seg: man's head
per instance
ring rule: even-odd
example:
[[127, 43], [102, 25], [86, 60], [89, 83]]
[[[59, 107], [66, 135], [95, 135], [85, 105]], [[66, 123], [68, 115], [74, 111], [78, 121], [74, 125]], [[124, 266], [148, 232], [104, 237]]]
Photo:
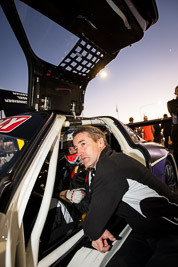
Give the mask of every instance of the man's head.
[[147, 121], [148, 119], [148, 118], [145, 114], [144, 116], [144, 121]]
[[65, 133], [65, 134], [61, 136], [61, 147], [64, 151], [64, 157], [69, 164], [74, 165], [78, 165], [80, 164], [80, 160], [78, 155], [73, 145], [73, 132], [76, 130], [74, 129], [68, 129]]
[[107, 145], [107, 141], [105, 135], [102, 131], [95, 127], [91, 126], [82, 126], [75, 131], [73, 135], [73, 140], [74, 146], [77, 151], [80, 158], [85, 167], [93, 167], [95, 168], [101, 152], [106, 146]]
[[178, 98], [178, 86], [176, 86], [175, 90], [175, 94]]
[[168, 118], [168, 115], [166, 114], [163, 115], [164, 118]]
[[68, 147], [68, 151], [70, 155], [73, 154], [77, 153], [76, 152], [76, 150], [73, 145], [72, 145]]
[[129, 120], [130, 123], [133, 123], [134, 120], [133, 117], [130, 117]]

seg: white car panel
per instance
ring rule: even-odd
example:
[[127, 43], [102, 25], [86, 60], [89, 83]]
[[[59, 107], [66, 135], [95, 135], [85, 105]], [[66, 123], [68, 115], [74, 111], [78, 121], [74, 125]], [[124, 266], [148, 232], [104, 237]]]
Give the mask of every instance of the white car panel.
[[98, 251], [94, 249], [83, 247], [79, 250], [78, 251], [67, 266], [68, 267], [84, 266], [87, 267], [104, 267], [109, 261], [112, 257], [118, 250], [122, 245], [132, 230], [128, 224], [119, 235], [120, 239], [113, 242], [113, 246], [112, 246], [111, 250], [105, 253], [101, 253]]

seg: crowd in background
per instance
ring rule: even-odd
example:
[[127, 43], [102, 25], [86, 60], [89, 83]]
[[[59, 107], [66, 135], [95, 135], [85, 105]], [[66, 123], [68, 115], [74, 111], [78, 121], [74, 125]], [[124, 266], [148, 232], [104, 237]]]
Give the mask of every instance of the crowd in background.
[[[162, 144], [169, 149], [172, 149], [173, 154], [177, 165], [178, 167], [178, 85], [177, 87], [176, 85], [174, 94], [176, 95], [176, 98], [169, 101], [167, 103], [168, 112], [170, 113], [172, 121], [168, 121], [168, 115], [166, 114], [163, 115], [163, 119], [161, 123], [160, 124], [150, 125], [146, 125], [141, 127], [137, 127], [137, 128], [132, 125], [131, 126], [132, 129], [140, 136], [148, 142], [154, 142]], [[135, 122], [134, 121], [133, 117], [129, 117], [129, 124], [133, 124]], [[144, 122], [148, 120], [148, 118], [145, 114], [144, 118]]]
[[[131, 129], [142, 138], [148, 142], [155, 142], [163, 145], [166, 147], [171, 149], [172, 144], [171, 135], [171, 129], [172, 125], [171, 121], [164, 123], [164, 119], [166, 119], [168, 118], [168, 114], [164, 114], [163, 116], [163, 120], [161, 124], [149, 125], [140, 127], [130, 126]], [[129, 124], [130, 124], [134, 123], [134, 119], [135, 118], [131, 117], [129, 119]], [[144, 121], [148, 121], [148, 118], [145, 114], [144, 119]]]

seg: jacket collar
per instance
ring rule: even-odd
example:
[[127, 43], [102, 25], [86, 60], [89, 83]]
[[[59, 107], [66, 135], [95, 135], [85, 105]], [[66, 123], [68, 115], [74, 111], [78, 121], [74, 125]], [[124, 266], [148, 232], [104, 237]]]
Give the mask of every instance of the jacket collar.
[[109, 145], [107, 146], [102, 150], [98, 161], [96, 165], [97, 168], [97, 165], [101, 158], [102, 159], [105, 155], [106, 153], [111, 150], [111, 147]]

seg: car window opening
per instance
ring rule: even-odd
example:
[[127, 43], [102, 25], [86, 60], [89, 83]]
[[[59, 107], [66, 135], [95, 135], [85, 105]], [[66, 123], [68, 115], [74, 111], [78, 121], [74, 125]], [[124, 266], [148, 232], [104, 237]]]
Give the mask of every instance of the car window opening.
[[[59, 151], [59, 158], [57, 170], [55, 183], [50, 206], [45, 224], [40, 238], [39, 255], [40, 259], [50, 252], [49, 247], [51, 251], [56, 247], [57, 247], [81, 228], [81, 213], [79, 213], [73, 204], [68, 202], [64, 200], [59, 197], [59, 188], [61, 190], [69, 188], [68, 183], [63, 183], [63, 177], [59, 176], [62, 174], [60, 171], [65, 168], [66, 163], [61, 161], [61, 155], [64, 155], [64, 150]], [[49, 165], [50, 153], [49, 153], [45, 161], [39, 174], [33, 189], [27, 205], [23, 220], [24, 226], [25, 243], [27, 247], [27, 245], [32, 231], [40, 208], [44, 194], [46, 185]]]

